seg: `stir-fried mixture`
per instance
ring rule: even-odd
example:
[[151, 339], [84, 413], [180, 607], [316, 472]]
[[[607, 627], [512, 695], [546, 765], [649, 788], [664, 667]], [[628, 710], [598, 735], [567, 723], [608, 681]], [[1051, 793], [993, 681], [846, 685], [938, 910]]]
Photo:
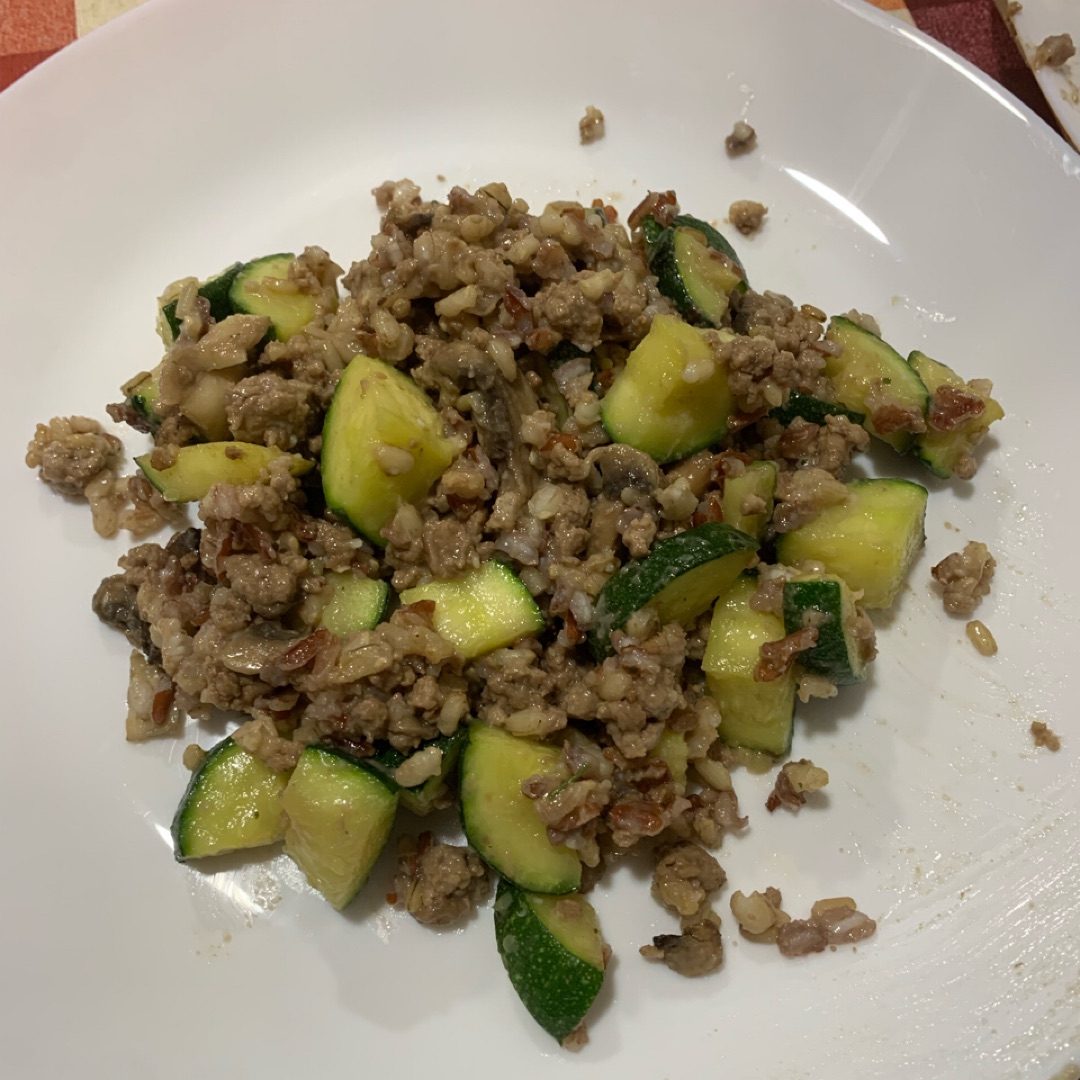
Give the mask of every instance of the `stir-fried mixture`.
[[[986, 380], [967, 381], [921, 352], [902, 358], [858, 312], [836, 317], [751, 286], [743, 262], [716, 227], [680, 211], [674, 192], [650, 193], [622, 225], [613, 206], [555, 201], [536, 213], [499, 183], [434, 202], [406, 179], [375, 190], [383, 220], [367, 256], [343, 273], [322, 249], [271, 256], [171, 285], [158, 304], [164, 359], [131, 379], [109, 416], [153, 437], [134, 477], [122, 477], [123, 444], [94, 421], [72, 416], [40, 425], [26, 459], [57, 491], [90, 499], [99, 532], [173, 530], [170, 540], [135, 545], [94, 594], [94, 610], [132, 642], [127, 737], [181, 736], [185, 715], [240, 714], [224, 742], [184, 752], [192, 775], [172, 828], [178, 860], [280, 842], [331, 904], [343, 908], [363, 886], [396, 825], [403, 827], [392, 899], [425, 925], [447, 926], [469, 914], [497, 882], [494, 934], [511, 981], [534, 1018], [565, 1046], [579, 1046], [610, 955], [586, 892], [617, 859], [640, 850], [656, 861], [652, 891], [676, 922], [640, 952], [689, 977], [713, 972], [723, 961], [722, 921], [712, 905], [727, 879], [711, 850], [748, 822], [731, 780], [736, 765], [766, 766], [790, 754], [796, 704], [863, 680], [876, 651], [870, 611], [891, 606], [922, 543], [927, 489], [903, 479], [845, 479], [852, 458], [880, 439], [943, 478], [974, 475], [974, 448], [1001, 411]], [[791, 919], [777, 890], [749, 881], [729, 901], [743, 935], [797, 956], [872, 935], [875, 925], [848, 897], [818, 901], [808, 919]], [[782, 765], [767, 810], [797, 812], [829, 779], [824, 769], [803, 758]], [[935, 570], [959, 612], [982, 592], [992, 567], [981, 551]], [[457, 806], [468, 845], [439, 843], [418, 818]], [[766, 208], [746, 200], [732, 208], [742, 232], [757, 229]], [[738, 125], [728, 144], [733, 153], [753, 141]]]

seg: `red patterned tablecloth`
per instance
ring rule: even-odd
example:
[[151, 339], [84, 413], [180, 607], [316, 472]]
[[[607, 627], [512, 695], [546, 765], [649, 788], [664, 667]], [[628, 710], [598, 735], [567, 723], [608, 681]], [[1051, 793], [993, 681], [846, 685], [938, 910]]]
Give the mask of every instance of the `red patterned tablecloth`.
[[[995, 7], [995, 0], [906, 0], [867, 0], [898, 18], [906, 19], [968, 59], [1022, 99], [1052, 125], [1056, 126], [1051, 112], [1010, 33]], [[144, 0], [0, 0], [0, 91], [5, 88], [44, 59], [113, 18], [119, 17]]]

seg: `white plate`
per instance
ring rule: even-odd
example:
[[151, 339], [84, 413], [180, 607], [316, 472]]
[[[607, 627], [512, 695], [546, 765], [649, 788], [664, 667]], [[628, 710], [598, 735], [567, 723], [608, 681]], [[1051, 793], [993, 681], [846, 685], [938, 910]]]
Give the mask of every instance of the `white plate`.
[[[1050, 35], [1068, 33], [1080, 49], [1080, 7], [1072, 0], [1025, 0], [1020, 9], [1011, 19], [1015, 35], [1030, 64], [1032, 64], [1037, 46]], [[1065, 131], [1075, 146], [1080, 146], [1080, 56], [1076, 56], [1059, 69], [1044, 67], [1034, 72], [1043, 92]]]
[[[772, 4], [608, 3], [358, 5], [344, 0], [156, 0], [60, 54], [0, 97], [0, 343], [7, 372], [0, 459], [8, 500], [4, 566], [6, 695], [0, 755], [1, 1070], [8, 1077], [268, 1077], [449, 1073], [473, 1078], [573, 1076], [586, 1064], [632, 1080], [720, 1073], [732, 1077], [1045, 1077], [1080, 1053], [1080, 941], [1077, 688], [1076, 433], [1075, 275], [1065, 272], [1080, 248], [1080, 160], [1027, 111], [953, 56], [859, 4], [782, 0]], [[932, 482], [927, 545], [894, 617], [883, 620], [873, 685], [816, 708], [799, 726], [796, 747], [832, 772], [826, 805], [769, 816], [762, 808], [767, 781], [737, 776], [752, 828], [721, 851], [733, 889], [777, 885], [796, 914], [824, 895], [849, 894], [881, 921], [878, 936], [861, 947], [794, 962], [728, 933], [728, 962], [716, 977], [688, 982], [642, 961], [635, 948], [673, 924], [649, 897], [645, 875], [624, 867], [596, 900], [617, 958], [586, 1051], [565, 1056], [531, 1022], [506, 984], [485, 910], [465, 930], [432, 935], [381, 904], [385, 873], [344, 917], [332, 912], [272, 858], [206, 876], [173, 863], [166, 832], [184, 776], [176, 746], [124, 744], [125, 643], [90, 614], [89, 595], [122, 550], [94, 538], [86, 510], [53, 497], [20, 463], [34, 421], [73, 412], [99, 416], [126, 376], [157, 361], [152, 304], [159, 287], [182, 273], [208, 274], [237, 257], [320, 242], [342, 262], [362, 254], [376, 221], [370, 188], [407, 174], [433, 191], [500, 178], [526, 197], [617, 195], [625, 211], [650, 187], [675, 187], [687, 209], [722, 217], [731, 198], [757, 196], [771, 207], [765, 234], [742, 245], [753, 279], [830, 310], [872, 310], [900, 349], [923, 348], [971, 376], [992, 375], [1007, 411], [973, 488]], [[971, 537], [987, 541], [1000, 559], [995, 591], [980, 612], [1002, 646], [996, 659], [978, 656], [929, 589], [928, 567]], [[731, 162], [721, 140], [740, 115], [758, 127], [760, 150]], [[583, 149], [575, 125], [588, 102], [607, 112], [608, 137]], [[1034, 749], [1027, 725], [1041, 717], [1065, 736], [1061, 754]]]

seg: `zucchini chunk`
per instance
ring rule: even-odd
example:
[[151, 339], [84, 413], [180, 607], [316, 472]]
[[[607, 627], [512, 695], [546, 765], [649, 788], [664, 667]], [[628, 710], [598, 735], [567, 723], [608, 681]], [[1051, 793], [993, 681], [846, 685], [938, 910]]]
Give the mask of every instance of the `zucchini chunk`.
[[[616, 376], [601, 405], [601, 419], [612, 440], [635, 447], [662, 463], [677, 460], [720, 441], [728, 430], [729, 418], [736, 408], [728, 383], [727, 365], [717, 363], [712, 347], [702, 333], [673, 315], [656, 315], [647, 335], [630, 354], [623, 370]], [[716, 331], [724, 337], [731, 331]]]
[[863, 425], [870, 434], [887, 443], [902, 454], [908, 452], [914, 444], [915, 435], [908, 431], [880, 431], [876, 428], [866, 399], [878, 388], [899, 406], [916, 410], [925, 418], [929, 404], [929, 393], [920, 378], [903, 357], [877, 336], [843, 317], [833, 317], [826, 335], [827, 339], [842, 346], [842, 355], [825, 357], [825, 372], [835, 387], [839, 403], [849, 409], [864, 414]]
[[521, 790], [522, 783], [530, 777], [559, 770], [562, 763], [561, 749], [475, 721], [468, 728], [468, 738], [460, 760], [459, 793], [464, 831], [471, 845], [488, 865], [522, 889], [545, 894], [566, 894], [580, 888], [582, 868], [579, 856], [570, 847], [552, 845], [533, 803]]
[[579, 1026], [602, 987], [605, 971], [604, 944], [595, 910], [581, 895], [559, 897], [531, 894], [500, 878], [494, 903], [494, 924], [498, 950], [509, 977], [522, 1003], [541, 1027], [561, 1043]]
[[[435, 809], [444, 807], [452, 801], [448, 781], [456, 766], [467, 737], [467, 729], [463, 727], [448, 736], [441, 736], [423, 744], [408, 756], [388, 745], [379, 750], [367, 763], [381, 772], [398, 787], [401, 806], [413, 813], [422, 817]], [[398, 769], [417, 755], [432, 750], [438, 751], [438, 770], [426, 779], [409, 786], [403, 784]]]
[[675, 787], [676, 794], [685, 795], [689, 762], [689, 750], [685, 733], [665, 729], [653, 749], [648, 752], [648, 757], [663, 761], [667, 766]]
[[251, 484], [256, 482], [264, 469], [272, 462], [284, 456], [290, 459], [290, 470], [295, 477], [312, 470], [313, 462], [302, 457], [273, 448], [250, 443], [226, 441], [191, 444], [178, 449], [175, 463], [164, 469], [156, 469], [152, 463], [152, 454], [137, 456], [135, 461], [152, 485], [170, 502], [185, 502], [201, 500], [214, 484]]
[[901, 479], [863, 479], [848, 483], [849, 498], [846, 502], [826, 509], [806, 524], [777, 538], [776, 548], [778, 561], [794, 568], [805, 562], [821, 563], [826, 573], [841, 577], [853, 591], [862, 592], [860, 602], [864, 608], [886, 608], [891, 605], [924, 541], [924, 523], [928, 492], [923, 486]]
[[706, 651], [702, 661], [708, 687], [721, 712], [719, 735], [728, 744], [776, 755], [787, 754], [791, 745], [797, 677], [793, 669], [777, 680], [765, 682], [754, 679], [762, 645], [787, 636], [783, 619], [773, 612], [753, 610], [749, 603], [759, 584], [755, 575], [742, 575], [717, 601], [714, 608]]
[[238, 268], [229, 287], [228, 298], [232, 312], [269, 317], [274, 338], [280, 341], [286, 341], [300, 331], [317, 316], [316, 299], [309, 294], [290, 289], [287, 285], [289, 270], [295, 256], [289, 252], [261, 257]]
[[304, 750], [280, 801], [286, 816], [285, 850], [304, 872], [310, 884], [320, 892], [335, 909], [341, 910], [354, 898], [368, 878], [389, 837], [397, 810], [398, 794], [391, 782], [365, 763], [328, 747], [310, 746]]
[[[910, 354], [908, 362], [927, 387], [931, 401], [928, 413], [928, 430], [915, 438], [913, 453], [935, 475], [943, 479], [951, 478], [960, 464], [970, 457], [975, 447], [986, 435], [992, 423], [1004, 417], [1004, 411], [998, 402], [987, 393], [972, 388], [952, 369], [921, 352], [915, 351]], [[947, 423], [947, 417], [939, 418], [939, 404], [951, 390], [982, 402], [982, 409], [946, 430], [939, 429]]]
[[[230, 291], [237, 276], [241, 269], [241, 263], [235, 263], [200, 284], [198, 294], [208, 301], [210, 316], [216, 321], [221, 321], [234, 313], [230, 298]], [[180, 333], [181, 322], [176, 315], [177, 300], [173, 299], [162, 305], [159, 310], [158, 327], [159, 335], [166, 346], [171, 345]]]
[[838, 685], [852, 684], [864, 681], [867, 667], [872, 657], [872, 648], [856, 634], [858, 614], [852, 592], [844, 580], [834, 575], [820, 575], [794, 577], [785, 582], [783, 590], [783, 614], [785, 629], [789, 635], [809, 626], [817, 627], [818, 643], [798, 656], [798, 663], [808, 671], [822, 675]]
[[865, 414], [802, 392], [798, 390], [793, 390], [784, 404], [771, 409], [767, 415], [785, 426], [789, 426], [798, 417], [810, 423], [824, 425], [829, 415], [844, 415], [854, 423], [862, 425], [866, 419]]
[[443, 420], [425, 394], [409, 376], [380, 360], [358, 355], [348, 364], [336, 388], [323, 428], [322, 477], [324, 494], [329, 507], [379, 548], [386, 545], [380, 534], [403, 502], [418, 502], [452, 461], [456, 445], [443, 434]]
[[721, 234], [704, 222], [686, 215], [680, 215], [671, 226], [660, 232], [649, 246], [648, 257], [649, 268], [657, 276], [659, 291], [674, 301], [680, 313], [691, 322], [713, 327], [720, 327], [728, 311], [730, 293], [737, 289], [746, 290], [745, 273], [734, 251]]
[[138, 377], [123, 388], [128, 404], [141, 420], [150, 433], [156, 433], [163, 421], [159, 411], [160, 397], [160, 365], [152, 371]]
[[190, 779], [171, 826], [175, 858], [180, 861], [273, 844], [284, 837], [284, 824], [279, 799], [288, 781], [287, 774], [275, 771], [235, 742], [230, 735], [213, 747]]
[[[721, 498], [721, 506], [724, 522], [741, 531], [756, 538], [759, 542], [763, 540], [774, 509], [774, 500], [778, 470], [774, 461], [765, 460], [749, 463], [743, 475], [726, 477]], [[758, 502], [763, 504], [760, 509], [756, 508]]]
[[436, 632], [452, 644], [462, 657], [473, 658], [511, 644], [521, 638], [539, 633], [546, 626], [543, 614], [530, 593], [510, 566], [499, 559], [492, 559], [458, 579], [425, 583], [401, 593], [402, 604], [411, 604], [424, 600], [435, 601], [432, 624]]
[[347, 572], [327, 572], [325, 576], [331, 593], [330, 598], [320, 613], [319, 624], [340, 638], [352, 632], [372, 629], [384, 620], [389, 603], [390, 587], [386, 582]]
[[593, 626], [588, 639], [598, 661], [612, 651], [610, 639], [613, 632], [622, 628], [633, 613], [646, 607], [652, 607], [662, 622], [688, 623], [707, 610], [714, 599], [725, 591], [754, 558], [758, 545], [755, 538], [725, 523], [709, 522], [655, 543], [646, 557], [627, 562], [605, 583], [597, 599]]

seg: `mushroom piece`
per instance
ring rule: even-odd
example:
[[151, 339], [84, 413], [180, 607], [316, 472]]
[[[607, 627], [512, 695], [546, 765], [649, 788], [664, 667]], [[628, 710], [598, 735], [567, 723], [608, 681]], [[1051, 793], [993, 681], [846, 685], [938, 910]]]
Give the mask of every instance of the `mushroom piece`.
[[635, 502], [650, 496], [663, 482], [662, 472], [655, 460], [646, 453], [623, 444], [610, 444], [592, 450], [587, 459], [594, 470], [590, 477], [589, 487], [618, 502], [628, 488], [636, 497], [630, 500]]

